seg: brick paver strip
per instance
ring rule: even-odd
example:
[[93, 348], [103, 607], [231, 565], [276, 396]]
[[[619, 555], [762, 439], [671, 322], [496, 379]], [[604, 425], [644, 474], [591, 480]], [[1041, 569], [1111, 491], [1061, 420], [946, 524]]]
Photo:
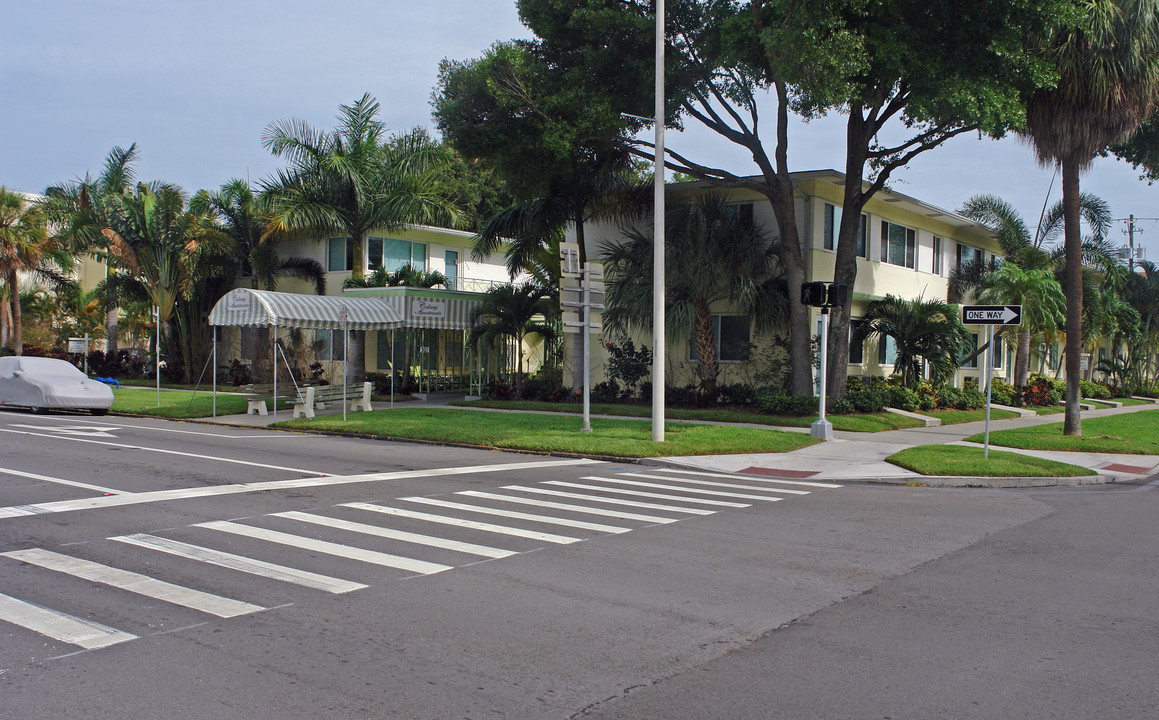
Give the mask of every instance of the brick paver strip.
[[1153, 468], [1114, 463], [1106, 466], [1101, 470], [1116, 472], [1121, 472], [1135, 474], [1144, 474], [1150, 471]]

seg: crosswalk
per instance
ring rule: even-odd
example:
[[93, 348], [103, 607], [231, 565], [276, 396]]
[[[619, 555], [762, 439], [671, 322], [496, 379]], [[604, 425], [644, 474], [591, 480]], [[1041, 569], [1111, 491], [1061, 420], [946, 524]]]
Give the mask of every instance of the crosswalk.
[[[410, 496], [373, 502], [345, 502], [321, 510], [276, 512], [256, 517], [202, 522], [161, 532], [120, 535], [66, 551], [30, 548], [0, 552], [0, 587], [10, 588], [4, 573], [38, 571], [122, 592], [130, 605], [129, 620], [121, 613], [112, 613], [119, 622], [108, 625], [91, 618], [99, 609], [78, 614], [47, 606], [42, 589], [31, 600], [0, 593], [0, 638], [11, 625], [86, 651], [129, 641], [156, 630], [132, 626], [132, 596], [201, 616], [233, 618], [286, 605], [287, 587], [333, 594], [351, 593], [391, 579], [432, 575], [475, 563], [499, 560], [552, 545], [568, 545], [601, 536], [619, 534], [834, 489], [840, 485], [677, 469], [638, 471], [615, 469], [578, 478], [504, 485], [488, 490], [465, 490], [438, 496]], [[336, 577], [307, 569], [318, 555], [334, 559], [354, 577]], [[221, 570], [270, 582], [240, 584], [217, 574]], [[163, 578], [187, 578], [194, 575], [213, 588], [198, 588]], [[222, 586], [261, 596], [242, 599], [225, 596]], [[93, 553], [118, 556], [116, 565], [82, 556]], [[150, 569], [146, 574], [117, 564]], [[75, 585], [69, 599], [77, 605]], [[286, 554], [297, 560], [284, 565]]]

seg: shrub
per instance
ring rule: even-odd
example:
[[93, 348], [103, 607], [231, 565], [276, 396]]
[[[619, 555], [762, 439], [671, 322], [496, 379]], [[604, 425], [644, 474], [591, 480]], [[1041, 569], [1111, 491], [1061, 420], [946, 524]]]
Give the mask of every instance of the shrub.
[[1111, 399], [1112, 395], [1110, 390], [1104, 385], [1090, 381], [1082, 380], [1080, 383], [1080, 390], [1082, 398], [1103, 399]]
[[619, 400], [620, 394], [620, 390], [615, 380], [608, 379], [593, 386], [590, 393], [591, 401], [598, 403], [615, 403]]
[[791, 396], [785, 389], [767, 389], [757, 395], [757, 405], [762, 413], [776, 415], [783, 415], [787, 414], [789, 400]]
[[563, 392], [562, 383], [557, 373], [540, 373], [533, 377], [526, 379], [523, 384], [523, 391], [524, 399], [531, 400], [559, 401], [550, 399], [566, 397], [567, 393]]
[[650, 373], [652, 361], [652, 353], [647, 347], [636, 349], [632, 341], [628, 340], [624, 345], [608, 344], [609, 357], [606, 367], [606, 374], [608, 381], [618, 384], [622, 383], [624, 387], [623, 394], [628, 398], [635, 397], [637, 384]]
[[944, 386], [936, 389], [935, 393], [936, 405], [937, 409], [956, 409], [962, 404], [963, 400], [962, 395], [963, 391], [951, 386]]
[[1057, 405], [1062, 402], [1065, 389], [1065, 383], [1054, 379], [1041, 373], [1035, 373], [1029, 377], [1027, 385], [1024, 391], [1024, 400], [1027, 405]]
[[984, 407], [986, 404], [985, 396], [976, 388], [967, 388], [962, 391], [961, 400], [957, 408], [961, 410], [976, 409]]
[[[234, 386], [246, 385], [252, 383], [252, 375], [250, 367], [239, 360], [235, 358], [231, 362], [226, 372], [228, 382]], [[366, 375], [370, 380], [371, 373]]]
[[514, 396], [514, 392], [510, 383], [503, 379], [493, 378], [486, 383], [482, 389], [482, 398], [492, 400], [509, 400]]
[[831, 401], [827, 400], [827, 414], [842, 415], [855, 413], [856, 411], [853, 405], [849, 400], [848, 395], [844, 398]]
[[665, 389], [665, 400], [667, 405], [678, 407], [689, 407], [694, 405], [697, 401], [698, 392], [694, 385], [689, 384], [681, 387], [669, 387]]
[[991, 382], [991, 399], [992, 403], [1011, 406], [1019, 405], [1019, 398], [1017, 390], [1005, 380], [1000, 378], [993, 378]]
[[874, 413], [883, 411], [886, 403], [885, 391], [867, 386], [863, 386], [852, 389], [848, 389], [844, 399], [850, 402], [853, 412], [864, 413]]
[[892, 386], [888, 389], [886, 401], [889, 407], [912, 412], [920, 409], [920, 400], [917, 392], [901, 386]]
[[930, 411], [935, 409], [936, 405], [936, 400], [933, 394], [918, 393], [919, 403], [919, 409], [922, 411]]
[[810, 395], [795, 395], [791, 397], [789, 404], [789, 414], [796, 416], [802, 416], [815, 415], [819, 413], [819, 397]]
[[756, 399], [756, 390], [750, 385], [739, 383], [738, 384], [720, 385], [717, 388], [717, 401], [723, 404], [738, 405], [751, 405], [755, 403]]

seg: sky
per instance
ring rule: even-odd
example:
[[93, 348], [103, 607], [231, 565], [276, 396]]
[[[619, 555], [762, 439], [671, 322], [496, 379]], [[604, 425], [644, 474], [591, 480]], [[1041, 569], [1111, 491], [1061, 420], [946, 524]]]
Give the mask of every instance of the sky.
[[[336, 0], [322, 3], [299, 0], [203, 0], [196, 2], [118, 0], [56, 0], [52, 2], [5, 2], [0, 17], [0, 186], [30, 192], [98, 172], [110, 148], [137, 143], [139, 179], [172, 181], [189, 191], [217, 187], [233, 177], [257, 181], [271, 175], [280, 165], [260, 144], [264, 128], [275, 120], [298, 117], [319, 128], [331, 128], [340, 104], [350, 104], [369, 91], [381, 101], [381, 118], [392, 132], [432, 126], [430, 99], [441, 59], [475, 59], [493, 42], [531, 36], [518, 20], [514, 0]], [[997, 141], [966, 135], [920, 157], [891, 178], [891, 188], [951, 211], [975, 193], [996, 194], [1013, 204], [1033, 227], [1045, 202], [1060, 199], [1060, 181], [1038, 165], [1029, 146], [1013, 137]], [[1082, 188], [1108, 200], [1115, 218], [1138, 217], [1136, 243], [1146, 248], [1148, 259], [1159, 262], [1159, 188], [1146, 185], [1126, 163], [1104, 158], [1082, 177]], [[793, 170], [843, 168], [843, 118], [832, 116], [791, 128], [789, 163]], [[706, 130], [667, 134], [667, 146], [696, 160], [744, 175], [758, 172], [749, 156]], [[1115, 243], [1126, 243], [1125, 221], [1111, 232]], [[771, 103], [763, 117], [772, 120]], [[761, 134], [773, 138], [771, 126]]]

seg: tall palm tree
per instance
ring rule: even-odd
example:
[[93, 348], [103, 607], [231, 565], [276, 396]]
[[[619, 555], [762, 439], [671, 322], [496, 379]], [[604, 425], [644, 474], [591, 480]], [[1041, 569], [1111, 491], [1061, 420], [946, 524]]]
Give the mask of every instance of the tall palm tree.
[[[126, 148], [114, 146], [106, 157], [100, 174], [96, 178], [86, 175], [85, 179], [48, 188], [46, 208], [51, 218], [55, 238], [76, 253], [86, 253], [104, 262], [113, 277], [115, 259], [109, 254], [106, 239], [100, 232], [108, 225], [108, 208], [113, 207], [115, 198], [132, 194], [136, 186], [136, 173], [133, 163], [139, 158], [135, 143]], [[100, 287], [106, 314], [106, 353], [115, 358], [118, 348], [118, 334], [119, 302], [116, 282], [108, 282]]]
[[193, 298], [200, 283], [212, 278], [231, 277], [236, 268], [233, 263], [234, 241], [228, 235], [204, 223], [201, 218], [186, 208], [184, 199], [177, 189], [159, 184], [139, 187], [135, 194], [115, 197], [107, 211], [108, 226], [101, 231], [108, 241], [110, 254], [118, 261], [118, 279], [125, 285], [134, 286], [156, 306], [170, 362], [182, 361], [186, 381], [191, 380], [192, 373], [189, 336], [191, 325], [188, 321], [177, 323], [183, 357], [179, 358], [174, 345], [174, 317], [179, 301]]
[[0, 277], [7, 289], [7, 311], [0, 316], [6, 321], [5, 326], [15, 354], [20, 355], [23, 351], [19, 281], [19, 273], [32, 273], [58, 281], [64, 281], [60, 271], [71, 266], [71, 257], [47, 233], [47, 218], [40, 206], [21, 195], [0, 186]]
[[[262, 186], [271, 208], [270, 225], [278, 231], [306, 231], [321, 237], [344, 234], [353, 248], [353, 277], [361, 277], [365, 271], [363, 248], [372, 230], [396, 230], [410, 224], [454, 225], [459, 216], [458, 210], [429, 183], [430, 172], [446, 158], [446, 152], [420, 131], [387, 139], [385, 125], [378, 119], [379, 103], [368, 93], [352, 105], [341, 105], [336, 129], [324, 132], [296, 119], [275, 121], [266, 128], [263, 146], [290, 164]], [[352, 332], [350, 352], [352, 369], [356, 382], [365, 372], [365, 331]]]
[[503, 341], [510, 340], [516, 349], [517, 360], [516, 387], [516, 396], [522, 399], [523, 391], [524, 359], [523, 343], [527, 334], [538, 334], [547, 342], [554, 340], [556, 333], [555, 327], [546, 320], [555, 313], [556, 308], [549, 299], [549, 291], [529, 281], [516, 285], [504, 285], [492, 287], [480, 304], [473, 308], [469, 316], [470, 329], [467, 342], [475, 349], [499, 347]]
[[894, 366], [906, 387], [916, 388], [923, 376], [923, 363], [928, 363], [931, 380], [936, 384], [943, 384], [952, 378], [968, 346], [970, 335], [962, 324], [956, 307], [936, 298], [927, 300], [921, 297], [911, 301], [888, 294], [884, 299], [872, 302], [866, 310], [865, 321], [853, 341], [859, 342], [868, 337], [877, 337], [881, 343], [888, 337], [895, 341], [897, 355]]
[[[1015, 386], [1025, 387], [1029, 374], [1031, 335], [1055, 335], [1060, 331], [1065, 313], [1065, 300], [1062, 313], [1056, 317], [1057, 305], [1054, 301], [1063, 292], [1057, 282], [1052, 282], [1048, 272], [1061, 266], [1060, 258], [1043, 247], [1056, 239], [1063, 227], [1064, 206], [1061, 201], [1051, 206], [1033, 235], [1018, 211], [1010, 204], [995, 195], [975, 195], [968, 199], [959, 213], [988, 227], [995, 235], [1004, 256], [1001, 260], [984, 263], [966, 262], [952, 270], [949, 280], [949, 301], [960, 302], [971, 292], [986, 294], [986, 302], [1020, 304], [1024, 305], [1024, 321], [1018, 329], [1015, 365]], [[1109, 205], [1102, 198], [1086, 193], [1080, 193], [1080, 213], [1097, 238], [1103, 236], [1112, 223]], [[1014, 266], [995, 279], [1000, 267]]]
[[1076, 21], [1060, 23], [1045, 40], [1043, 51], [1060, 73], [1054, 88], [1039, 90], [1032, 95], [1027, 104], [1027, 133], [1041, 163], [1061, 165], [1065, 222], [1067, 317], [1066, 363], [1067, 383], [1064, 435], [1081, 435], [1081, 422], [1079, 412], [1082, 303], [1081, 237], [1079, 227], [1079, 177], [1102, 149], [1129, 136], [1151, 115], [1159, 94], [1159, 7], [1154, 0], [1079, 0], [1080, 16]]
[[[695, 344], [701, 389], [707, 393], [714, 392], [720, 369], [716, 351], [716, 339], [712, 323], [712, 307], [727, 304], [732, 311], [753, 317], [759, 330], [771, 329], [787, 317], [787, 298], [778, 260], [778, 248], [759, 227], [739, 216], [720, 193], [710, 192], [697, 195], [695, 199], [678, 199], [666, 213], [665, 277], [666, 323], [674, 335], [692, 335]], [[623, 241], [603, 244], [607, 290], [604, 322], [611, 332], [626, 334], [633, 329], [649, 331], [652, 319], [652, 229], [632, 227], [625, 232]]]

